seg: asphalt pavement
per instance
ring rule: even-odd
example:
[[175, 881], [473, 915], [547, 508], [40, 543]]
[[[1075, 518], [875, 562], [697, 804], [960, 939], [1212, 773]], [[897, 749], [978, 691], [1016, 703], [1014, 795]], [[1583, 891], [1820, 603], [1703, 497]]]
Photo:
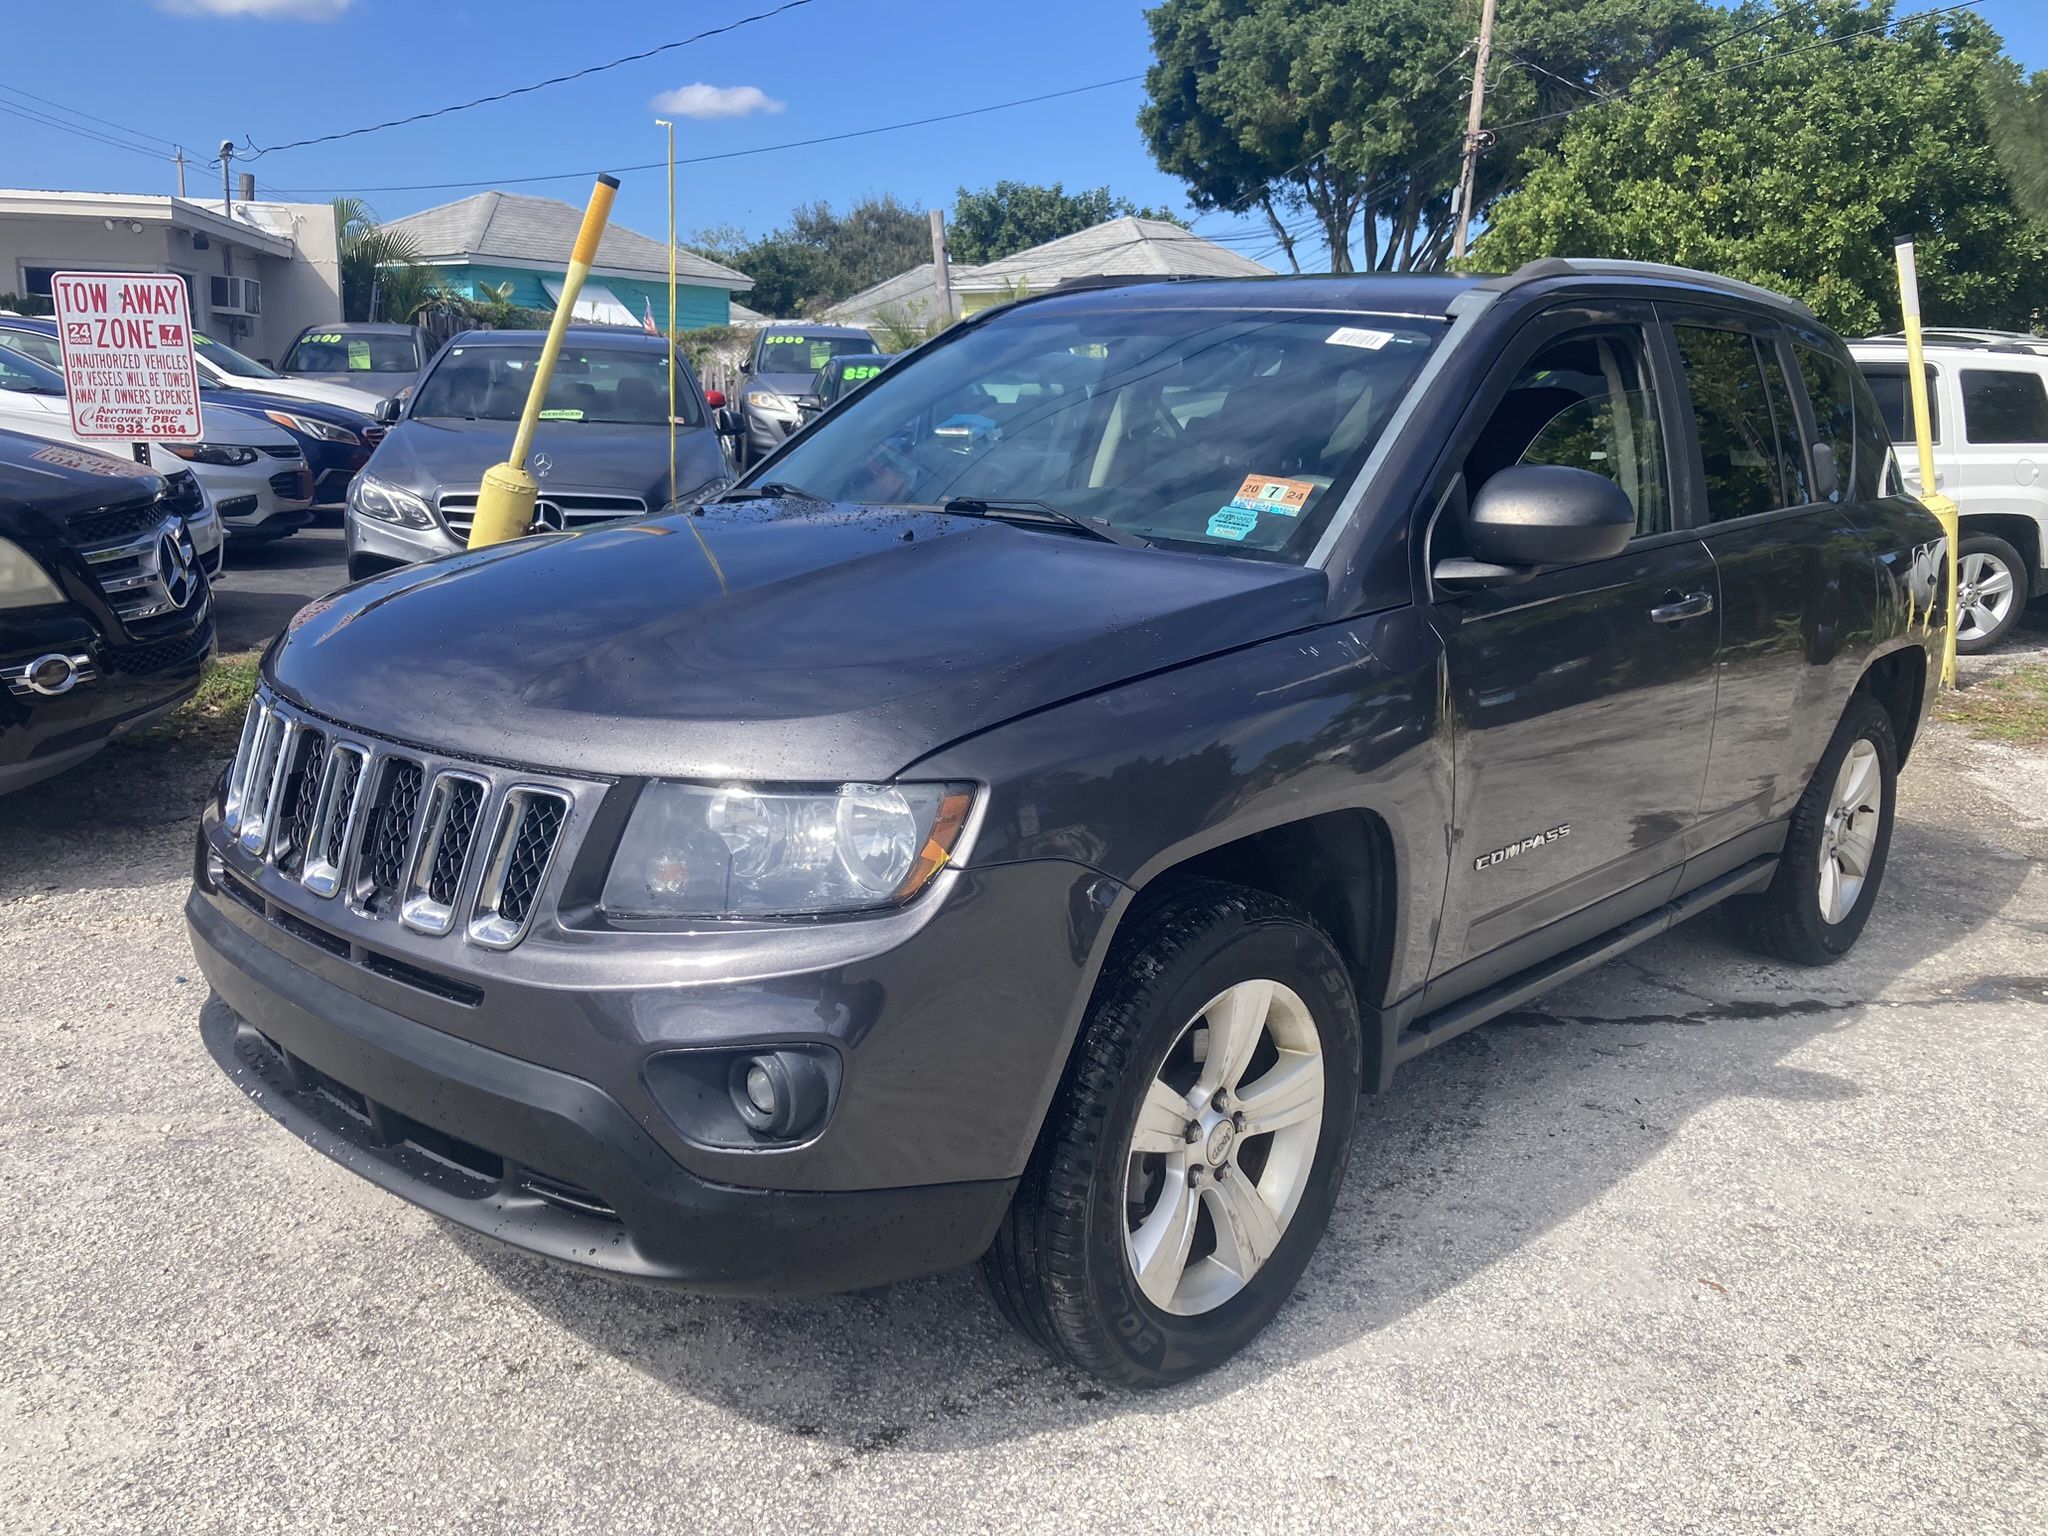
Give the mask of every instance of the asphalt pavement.
[[216, 623], [221, 649], [229, 653], [263, 647], [305, 603], [346, 584], [346, 552], [340, 527], [307, 527], [283, 538], [257, 544], [229, 543], [225, 571], [216, 582]]
[[[1103, 1391], [1004, 1330], [969, 1273], [817, 1302], [706, 1301], [573, 1274], [495, 1248], [390, 1198], [292, 1139], [217, 1073], [197, 1037], [206, 997], [179, 916], [209, 764], [123, 747], [51, 788], [0, 804], [0, 1166], [6, 1169], [8, 1241], [0, 1249], [0, 1527], [9, 1532], [707, 1532], [774, 1531], [2025, 1532], [2048, 1518], [2048, 759], [1937, 727], [1913, 755], [1883, 898], [1855, 955], [1827, 970], [1783, 969], [1736, 950], [1706, 918], [1402, 1069], [1391, 1096], [1368, 1102], [1336, 1219], [1290, 1308], [1241, 1360], [1198, 1384], [1146, 1397]], [[236, 572], [223, 592], [284, 608], [317, 537]]]

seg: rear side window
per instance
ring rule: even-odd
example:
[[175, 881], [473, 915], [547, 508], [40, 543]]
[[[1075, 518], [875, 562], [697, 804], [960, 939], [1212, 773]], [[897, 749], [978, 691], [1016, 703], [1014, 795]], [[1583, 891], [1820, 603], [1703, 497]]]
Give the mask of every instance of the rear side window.
[[[1832, 454], [1836, 472], [1836, 487], [1828, 499], [1837, 502], [1845, 495], [1858, 496], [1856, 412], [1856, 374], [1852, 366], [1842, 358], [1802, 345], [1794, 345], [1794, 356], [1814, 414], [1818, 444], [1826, 446]], [[1882, 462], [1881, 447], [1876, 462]]]
[[1974, 444], [2048, 444], [2048, 391], [2038, 373], [1965, 369], [1960, 371], [1965, 440]]
[[[1913, 439], [1907, 369], [1904, 364], [1864, 363], [1860, 369], [1874, 397], [1889, 443], [1911, 443]], [[1929, 364], [1926, 369], [1931, 435], [1933, 442], [1941, 442], [1941, 423], [1936, 369]]]
[[1714, 522], [1728, 521], [1804, 502], [1803, 473], [1799, 470], [1796, 431], [1781, 436], [1776, 411], [1788, 411], [1787, 402], [1773, 400], [1786, 394], [1780, 374], [1774, 388], [1769, 375], [1777, 372], [1774, 348], [1768, 358], [1760, 354], [1756, 340], [1746, 332], [1682, 325], [1673, 328], [1692, 396], [1705, 475], [1708, 520]]

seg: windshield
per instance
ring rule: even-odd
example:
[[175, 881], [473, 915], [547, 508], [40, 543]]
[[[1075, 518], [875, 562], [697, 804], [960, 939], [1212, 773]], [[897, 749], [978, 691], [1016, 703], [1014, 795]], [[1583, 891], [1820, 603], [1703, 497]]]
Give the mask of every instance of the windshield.
[[880, 357], [862, 355], [829, 363], [821, 369], [812, 386], [812, 393], [825, 403], [831, 403], [882, 372], [886, 364]]
[[[571, 345], [562, 347], [539, 418], [544, 421], [666, 426], [669, 389], [664, 350]], [[412, 416], [516, 422], [524, 407], [540, 348], [537, 343], [452, 346], [419, 387]], [[701, 425], [696, 394], [679, 375], [675, 401], [679, 425]]]
[[267, 379], [277, 379], [282, 376], [270, 368], [205, 335], [195, 332], [192, 337], [198, 357], [224, 373], [240, 377]]
[[762, 337], [753, 370], [763, 375], [794, 374], [813, 375], [836, 356], [871, 354], [875, 343], [866, 336], [812, 336], [791, 332], [769, 332]]
[[61, 346], [56, 336], [7, 328], [0, 328], [0, 346], [52, 369], [62, 370]]
[[7, 345], [0, 348], [0, 389], [18, 393], [45, 394], [64, 394], [63, 376], [45, 367], [32, 358], [12, 349], [13, 331], [0, 334]]
[[1207, 309], [1067, 313], [1030, 311], [988, 322], [908, 364], [895, 366], [777, 457], [762, 475], [826, 500], [931, 506], [955, 498], [1041, 501], [1158, 543], [1301, 562], [1331, 514], [1342, 483], [1377, 441], [1444, 326], [1405, 317]]
[[283, 373], [415, 373], [421, 365], [414, 336], [408, 333], [353, 333], [341, 329], [304, 333], [293, 344], [280, 364]]

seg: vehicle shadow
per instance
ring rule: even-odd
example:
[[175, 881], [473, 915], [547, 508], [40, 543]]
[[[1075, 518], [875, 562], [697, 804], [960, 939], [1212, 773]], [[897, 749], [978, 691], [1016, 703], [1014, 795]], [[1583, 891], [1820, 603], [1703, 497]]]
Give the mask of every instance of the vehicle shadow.
[[[1883, 900], [1852, 962], [1815, 972], [1774, 967], [1735, 947], [1710, 915], [1404, 1067], [1388, 1097], [1365, 1100], [1345, 1191], [1324, 1241], [1289, 1307], [1244, 1356], [1201, 1382], [1135, 1400], [1057, 1365], [1002, 1324], [971, 1271], [824, 1300], [753, 1302], [685, 1296], [568, 1271], [450, 1227], [452, 1241], [479, 1269], [553, 1321], [677, 1392], [799, 1437], [816, 1437], [852, 1458], [884, 1449], [938, 1450], [992, 1444], [1148, 1403], [1167, 1413], [1221, 1397], [1262, 1376], [1326, 1354], [1430, 1304], [1597, 1202], [1662, 1152], [1691, 1116], [1733, 1097], [1822, 1104], [1859, 1095], [1854, 1082], [1788, 1062], [1811, 1039], [1856, 1025], [1858, 1011], [1919, 965], [1999, 917], [2026, 877], [2028, 862], [1964, 829], [1901, 822]], [[2002, 997], [2041, 979], [1989, 977], [1948, 987]], [[1910, 982], [1886, 1001], [1911, 1000]]]

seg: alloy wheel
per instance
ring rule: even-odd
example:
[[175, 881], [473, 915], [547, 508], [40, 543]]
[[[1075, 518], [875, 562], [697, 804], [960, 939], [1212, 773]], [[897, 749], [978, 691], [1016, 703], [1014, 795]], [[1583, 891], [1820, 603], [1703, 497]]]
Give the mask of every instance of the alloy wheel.
[[1819, 845], [1819, 902], [1823, 919], [1831, 925], [1840, 923], [1851, 913], [1860, 897], [1874, 857], [1883, 796], [1883, 778], [1876, 749], [1869, 740], [1860, 737], [1852, 744], [1838, 771]]
[[1980, 551], [1963, 554], [1959, 559], [1957, 581], [1957, 641], [1970, 641], [1992, 634], [2010, 613], [2017, 596], [2014, 572], [1996, 555]]
[[1224, 990], [1182, 1028], [1147, 1091], [1128, 1150], [1124, 1196], [1126, 1258], [1140, 1290], [1158, 1309], [1184, 1317], [1211, 1311], [1242, 1291], [1277, 1248], [1308, 1187], [1323, 1123], [1325, 1073], [1321, 1038], [1310, 1010], [1297, 993], [1275, 980], [1247, 980]]

